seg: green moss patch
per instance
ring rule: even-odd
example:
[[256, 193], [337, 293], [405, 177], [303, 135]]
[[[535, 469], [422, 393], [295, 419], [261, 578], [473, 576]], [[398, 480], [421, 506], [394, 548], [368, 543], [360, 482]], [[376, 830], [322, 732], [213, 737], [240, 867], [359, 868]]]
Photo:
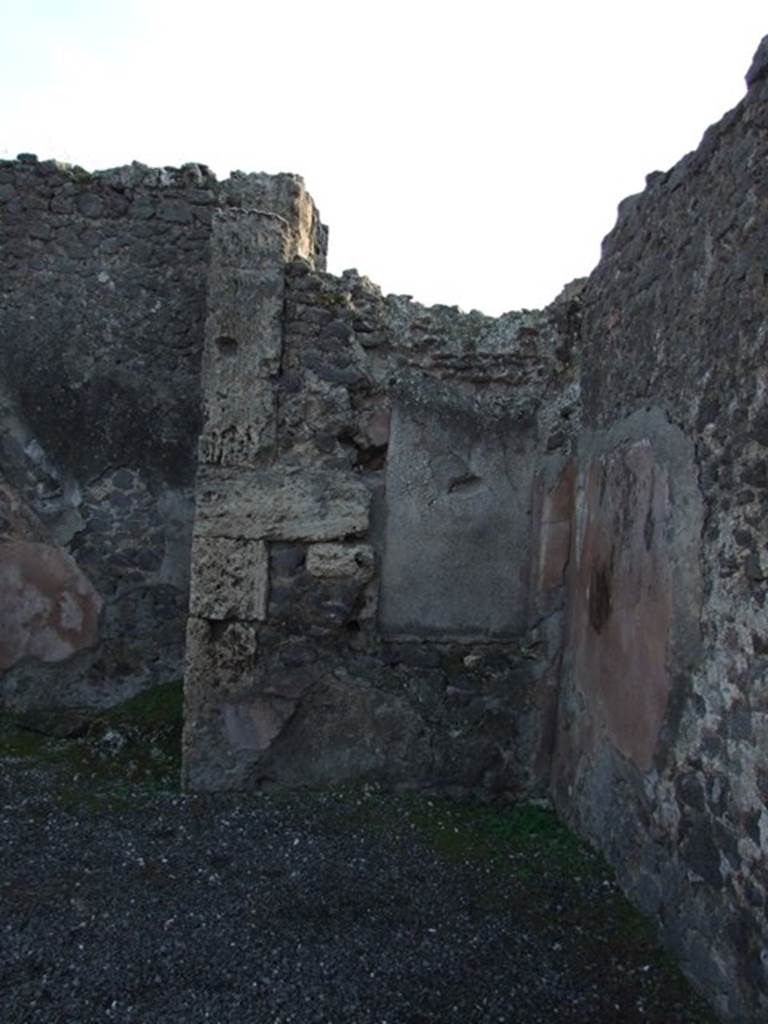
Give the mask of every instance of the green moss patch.
[[25, 761], [60, 766], [61, 796], [71, 801], [81, 792], [86, 799], [117, 799], [128, 794], [128, 787], [137, 785], [154, 789], [178, 790], [179, 781], [182, 721], [182, 683], [172, 682], [149, 689], [114, 707], [97, 712], [39, 711], [20, 715], [0, 713], [0, 758], [23, 765]]
[[714, 1019], [705, 1002], [693, 993], [672, 956], [660, 947], [653, 924], [628, 902], [617, 884], [614, 873], [603, 857], [574, 835], [548, 806], [531, 804], [502, 807], [452, 803], [436, 799], [414, 798], [410, 803], [409, 817], [424, 840], [449, 862], [476, 863], [485, 868], [487, 880], [483, 904], [489, 912], [502, 904], [513, 907], [522, 927], [545, 928], [551, 933], [553, 950], [581, 949], [588, 964], [620, 964], [637, 986], [638, 1005], [655, 1022], [665, 1006], [685, 1013], [688, 1024], [714, 1024]]
[[180, 738], [183, 716], [183, 684], [180, 680], [156, 686], [141, 692], [132, 698], [106, 712], [103, 716], [115, 721], [129, 722], [135, 725], [149, 729], [177, 733]]
[[551, 809], [536, 804], [522, 804], [501, 808], [469, 804], [461, 805], [438, 801], [418, 801], [411, 813], [411, 819], [435, 848], [449, 859], [459, 861], [480, 859], [507, 867], [521, 877], [538, 874], [541, 866], [536, 861], [545, 850], [548, 869], [579, 875], [594, 875], [601, 865], [599, 858], [564, 826]]

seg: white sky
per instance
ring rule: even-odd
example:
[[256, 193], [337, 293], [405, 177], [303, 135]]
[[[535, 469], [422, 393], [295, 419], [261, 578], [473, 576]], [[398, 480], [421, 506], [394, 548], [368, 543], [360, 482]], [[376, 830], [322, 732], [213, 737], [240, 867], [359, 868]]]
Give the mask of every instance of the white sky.
[[618, 200], [643, 188], [645, 173], [670, 166], [697, 144], [705, 128], [743, 97], [745, 72], [768, 23], [766, 0], [644, 0], [522, 0], [270, 0], [0, 0], [0, 158], [30, 151], [97, 169], [137, 160], [152, 165], [205, 162], [223, 178], [232, 168], [302, 173], [331, 231], [329, 268], [336, 272], [353, 265], [387, 290], [496, 314], [506, 309], [543, 306], [571, 279], [588, 273], [598, 258], [600, 240], [613, 225]]

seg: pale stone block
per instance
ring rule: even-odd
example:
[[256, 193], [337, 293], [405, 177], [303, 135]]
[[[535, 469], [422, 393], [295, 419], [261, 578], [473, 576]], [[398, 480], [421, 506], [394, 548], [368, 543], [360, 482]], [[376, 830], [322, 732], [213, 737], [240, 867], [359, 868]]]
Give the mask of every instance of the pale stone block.
[[261, 173], [244, 174], [235, 171], [230, 178], [220, 184], [222, 194], [235, 200], [238, 213], [245, 213], [254, 219], [278, 215], [282, 220], [286, 231], [287, 257], [301, 256], [319, 269], [324, 269], [324, 261], [327, 231], [320, 222], [318, 212], [301, 176], [287, 174], [269, 175]]
[[374, 550], [368, 545], [360, 544], [350, 545], [327, 543], [318, 543], [310, 546], [307, 551], [306, 568], [311, 575], [321, 578], [351, 578], [363, 581], [367, 581], [373, 577], [375, 568]]
[[209, 308], [206, 326], [206, 349], [204, 357], [204, 375], [210, 364], [224, 363], [262, 374], [274, 372], [278, 370], [282, 345], [283, 274], [282, 263], [257, 270], [223, 268], [216, 272], [213, 267], [209, 276]]
[[272, 260], [284, 261], [289, 255], [286, 239], [289, 229], [286, 219], [266, 209], [241, 209], [218, 210], [212, 219], [210, 247], [212, 266], [218, 268], [245, 268], [254, 270]]
[[364, 483], [349, 473], [340, 471], [307, 470], [291, 473], [284, 471], [201, 466], [198, 477], [196, 534], [205, 536], [274, 540], [323, 541], [363, 535], [367, 531], [369, 520], [370, 493]]
[[282, 323], [287, 225], [278, 217], [241, 211], [236, 215], [215, 216], [212, 226], [211, 253], [208, 277], [208, 310], [202, 366], [202, 377], [207, 429], [225, 428], [231, 424], [256, 425], [260, 431], [272, 415], [271, 384], [265, 379], [279, 371], [282, 352]]
[[240, 619], [247, 620], [265, 620], [268, 589], [268, 557], [265, 543], [257, 540], [234, 539], [225, 537], [196, 537], [193, 547], [190, 592], [190, 614], [212, 620]]
[[261, 376], [264, 370], [256, 354], [242, 351], [234, 339], [220, 339], [210, 345], [218, 351], [206, 358], [204, 366], [204, 380], [205, 384], [204, 407], [207, 428], [221, 429], [228, 427], [230, 423], [249, 425], [261, 430], [274, 421], [275, 411], [274, 382]]
[[226, 466], [251, 466], [259, 455], [275, 443], [275, 424], [273, 419], [260, 422], [242, 423], [231, 423], [225, 426], [207, 424], [200, 437], [198, 448], [199, 463]]
[[214, 622], [191, 615], [187, 623], [185, 667], [185, 714], [190, 718], [197, 717], [205, 705], [227, 699], [248, 690], [253, 684], [257, 647], [257, 626], [255, 622], [228, 621], [221, 626]]

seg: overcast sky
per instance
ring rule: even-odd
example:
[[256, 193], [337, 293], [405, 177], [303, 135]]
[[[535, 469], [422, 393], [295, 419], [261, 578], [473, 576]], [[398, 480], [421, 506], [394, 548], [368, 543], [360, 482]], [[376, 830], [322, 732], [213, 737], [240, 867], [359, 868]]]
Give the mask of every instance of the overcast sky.
[[330, 270], [355, 266], [387, 290], [488, 312], [547, 304], [567, 281], [590, 272], [621, 198], [643, 188], [645, 173], [666, 169], [697, 144], [705, 128], [743, 97], [745, 72], [768, 23], [766, 0], [648, 0], [644, 2], [357, 0], [0, 0], [0, 158], [30, 151], [96, 169], [137, 160], [153, 165], [205, 162], [222, 178], [233, 169], [302, 173], [330, 229]]

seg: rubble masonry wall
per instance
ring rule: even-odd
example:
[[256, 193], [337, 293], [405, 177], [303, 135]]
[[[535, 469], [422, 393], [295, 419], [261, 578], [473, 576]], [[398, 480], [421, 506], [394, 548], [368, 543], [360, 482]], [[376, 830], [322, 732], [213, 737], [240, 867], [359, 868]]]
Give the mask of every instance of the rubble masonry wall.
[[582, 372], [583, 425], [577, 460], [564, 665], [552, 790], [563, 814], [605, 851], [633, 899], [660, 922], [665, 940], [682, 956], [686, 970], [726, 1019], [757, 1022], [768, 1015], [768, 876], [765, 853], [768, 840], [768, 391], [768, 46], [764, 40], [749, 74], [746, 100], [706, 133], [700, 147], [667, 173], [652, 175], [643, 194], [626, 200], [583, 295]]
[[214, 789], [368, 780], [464, 795], [551, 796], [562, 814], [608, 856], [631, 897], [658, 921], [661, 934], [724, 1019], [752, 1023], [768, 1012], [766, 845], [768, 841], [768, 556], [765, 543], [768, 500], [768, 40], [750, 68], [746, 100], [707, 132], [699, 149], [624, 203], [592, 277], [567, 288], [549, 308], [490, 318], [383, 294], [356, 271], [335, 278], [324, 271], [325, 231], [299, 178], [237, 174], [220, 184], [201, 166], [158, 171], [136, 165], [94, 175], [27, 157], [0, 164], [0, 704], [8, 708], [107, 704], [186, 670], [185, 785]]

